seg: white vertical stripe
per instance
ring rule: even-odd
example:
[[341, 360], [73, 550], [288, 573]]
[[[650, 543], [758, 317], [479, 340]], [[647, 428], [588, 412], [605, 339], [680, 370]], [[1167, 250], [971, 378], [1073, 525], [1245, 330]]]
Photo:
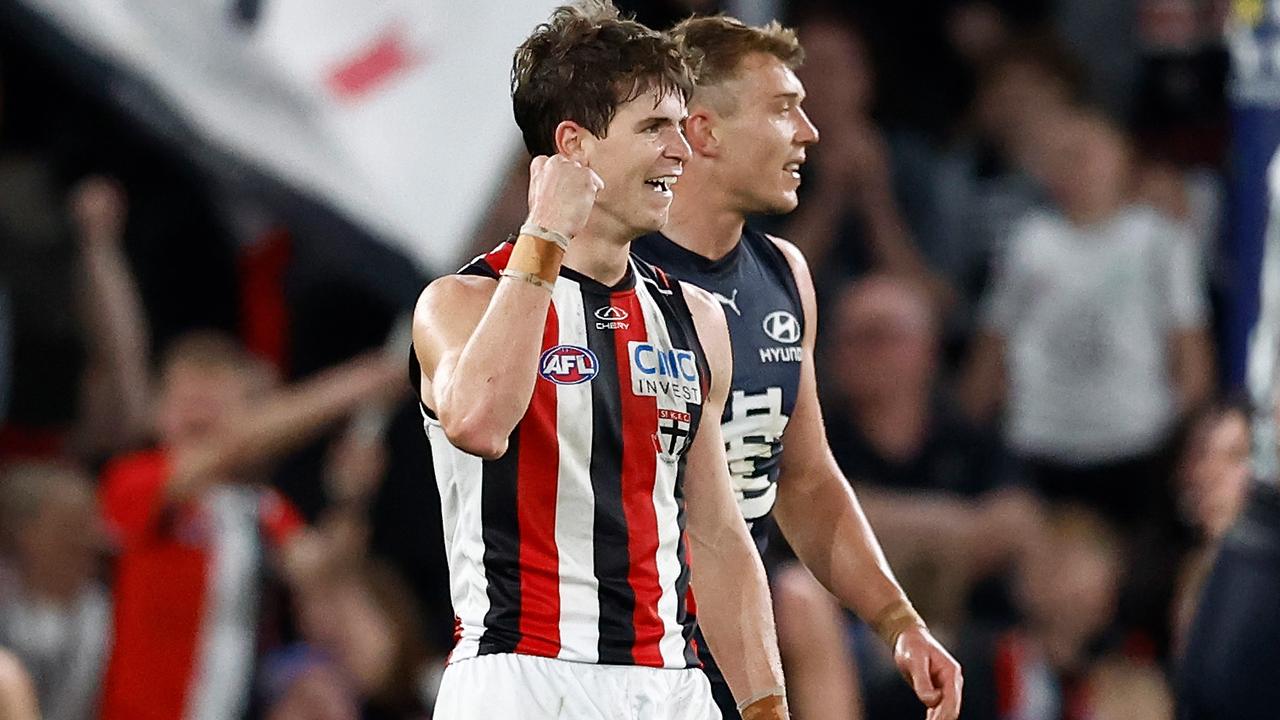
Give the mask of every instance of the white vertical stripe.
[[[661, 591], [657, 610], [666, 628], [659, 646], [666, 667], [685, 667], [684, 651], [685, 645], [677, 615], [678, 599], [675, 587], [680, 570], [680, 561], [677, 553], [679, 540], [678, 511], [675, 495], [678, 466], [676, 458], [656, 451], [656, 473], [653, 497], [658, 533], [658, 545], [656, 563]], [[637, 283], [637, 293], [644, 315], [649, 341], [657, 347], [669, 349], [674, 348], [664, 317], [645, 283]], [[657, 399], [657, 408], [688, 412], [687, 403], [659, 392]], [[628, 357], [620, 361], [631, 362]]]
[[[598, 584], [594, 570], [594, 496], [590, 473], [593, 418], [591, 382], [557, 386], [557, 427], [559, 438], [559, 454], [555, 538], [559, 557], [561, 659], [582, 662], [596, 662], [598, 658], [599, 628], [599, 607]], [[586, 322], [596, 322], [595, 318], [586, 316], [578, 283], [563, 277], [557, 280], [553, 298], [558, 319], [559, 344], [588, 346]]]
[[209, 542], [206, 575], [206, 603], [186, 714], [187, 720], [223, 720], [240, 716], [246, 704], [252, 668], [258, 594], [257, 571], [262, 552], [259, 542], [259, 492], [249, 487], [219, 486], [205, 496], [200, 511], [208, 522], [212, 536]]
[[449, 568], [451, 598], [455, 613], [461, 622], [462, 634], [449, 659], [456, 661], [477, 655], [479, 640], [484, 631], [484, 618], [490, 607], [484, 564], [484, 550], [482, 516], [482, 459], [464, 452], [451, 445], [438, 421], [424, 417], [425, 428], [432, 447], [433, 464], [440, 495], [444, 537]]

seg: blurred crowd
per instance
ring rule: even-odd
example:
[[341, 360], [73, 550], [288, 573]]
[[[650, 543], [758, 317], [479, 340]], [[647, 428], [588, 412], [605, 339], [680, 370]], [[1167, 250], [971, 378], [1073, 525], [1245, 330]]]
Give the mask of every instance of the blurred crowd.
[[[1249, 407], [1225, 392], [1218, 371], [1226, 63], [1220, 39], [1227, 3], [1214, 0], [933, 0], [823, 4], [797, 0], [780, 6], [806, 48], [804, 107], [822, 134], [805, 167], [800, 209], [758, 223], [798, 244], [815, 270], [821, 321], [818, 371], [830, 443], [911, 598], [966, 669], [965, 718], [1000, 720], [1172, 719], [1175, 690], [1170, 681], [1207, 566], [1249, 487]], [[38, 706], [49, 720], [190, 716], [282, 720], [427, 717], [452, 632], [435, 486], [407, 378], [407, 343], [395, 331], [427, 276], [380, 284], [408, 264], [374, 243], [353, 241], [340, 253], [260, 192], [206, 183], [174, 149], [139, 132], [11, 32], [0, 33], [5, 72], [0, 130], [0, 698]], [[865, 719], [921, 717], [922, 711], [873, 634], [842, 610], [774, 543], [771, 553], [783, 654], [792, 683], [830, 663], [806, 655], [806, 632], [841, 635]], [[524, 216], [519, 171], [475, 242], [486, 248]], [[712, 1], [621, 2], [655, 27], [721, 6]], [[797, 718], [824, 718], [824, 708], [794, 707]]]

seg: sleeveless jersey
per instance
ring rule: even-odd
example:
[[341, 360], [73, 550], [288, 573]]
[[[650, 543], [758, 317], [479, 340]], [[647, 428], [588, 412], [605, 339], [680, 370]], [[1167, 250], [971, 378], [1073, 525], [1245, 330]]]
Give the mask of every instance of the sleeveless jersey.
[[730, 394], [721, 421], [729, 468], [740, 508], [758, 545], [762, 547], [768, 524], [759, 521], [768, 516], [774, 506], [784, 430], [795, 406], [800, 376], [804, 314], [794, 276], [786, 257], [768, 236], [745, 228], [740, 243], [722, 259], [712, 261], [681, 246], [659, 233], [647, 235], [633, 243], [634, 253], [679, 278], [712, 293], [724, 307], [733, 353], [733, 375]]
[[[545, 325], [531, 405], [510, 435], [507, 453], [495, 460], [484, 460], [451, 446], [441, 426], [423, 405], [441, 500], [457, 641], [449, 661], [493, 653], [518, 653], [589, 663], [685, 668], [699, 666], [692, 644], [695, 620], [686, 602], [690, 574], [686, 539], [683, 488], [687, 451], [699, 425], [703, 398], [710, 384], [710, 372], [679, 283], [634, 257], [621, 283], [609, 288], [568, 268], [561, 270], [546, 317], [528, 319]], [[514, 248], [510, 242], [464, 267], [459, 273], [498, 277]]]

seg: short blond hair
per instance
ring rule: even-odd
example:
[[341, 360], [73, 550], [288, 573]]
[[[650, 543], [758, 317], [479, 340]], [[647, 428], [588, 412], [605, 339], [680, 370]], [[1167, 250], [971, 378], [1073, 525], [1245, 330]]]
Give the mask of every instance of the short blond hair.
[[172, 340], [163, 353], [160, 364], [160, 371], [162, 375], [178, 365], [192, 366], [203, 371], [227, 370], [244, 379], [251, 393], [255, 394], [268, 391], [275, 387], [279, 379], [274, 370], [267, 362], [249, 352], [234, 336], [219, 330], [209, 329], [200, 329], [187, 332]]
[[671, 35], [694, 70], [695, 96], [698, 89], [715, 86], [735, 77], [743, 60], [750, 55], [760, 53], [774, 56], [790, 69], [795, 70], [804, 62], [804, 51], [794, 30], [783, 26], [776, 20], [762, 26], [750, 26], [735, 18], [723, 15], [688, 18], [671, 29]]

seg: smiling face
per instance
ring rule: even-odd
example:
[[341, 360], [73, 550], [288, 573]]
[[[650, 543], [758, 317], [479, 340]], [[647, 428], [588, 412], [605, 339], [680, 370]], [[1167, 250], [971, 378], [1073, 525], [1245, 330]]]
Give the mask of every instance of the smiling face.
[[682, 173], [690, 152], [680, 128], [685, 115], [685, 102], [678, 93], [661, 94], [655, 89], [649, 89], [619, 106], [603, 137], [598, 137], [584, 130], [579, 150], [566, 153], [595, 171], [604, 182], [604, 188], [598, 193], [589, 224], [605, 228], [607, 233], [630, 240], [644, 233], [658, 230], [666, 223], [672, 199], [671, 187]]
[[707, 123], [712, 142], [708, 147], [715, 161], [717, 178], [731, 193], [739, 210], [744, 213], [784, 213], [793, 210], [798, 202], [797, 191], [801, 182], [800, 169], [805, 160], [806, 147], [818, 141], [818, 132], [801, 107], [805, 94], [804, 88], [794, 72], [781, 59], [766, 53], [752, 53], [743, 58], [735, 74], [717, 87], [698, 91], [692, 112]]

